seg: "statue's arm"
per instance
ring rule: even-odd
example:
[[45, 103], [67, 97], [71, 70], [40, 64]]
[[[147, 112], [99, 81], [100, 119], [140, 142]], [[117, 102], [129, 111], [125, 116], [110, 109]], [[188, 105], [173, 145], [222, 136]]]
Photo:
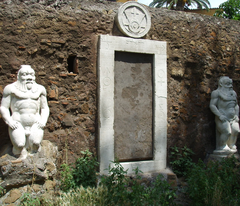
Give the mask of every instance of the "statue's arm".
[[236, 115], [237, 116], [239, 117], [239, 105], [237, 103], [235, 107]]
[[235, 112], [237, 113], [235, 113], [238, 118], [239, 116], [239, 107], [237, 99], [237, 95], [235, 91], [234, 92], [234, 93], [236, 97], [236, 101]]
[[235, 112], [235, 118], [234, 118], [236, 122], [239, 122], [239, 106], [240, 105], [236, 104], [235, 109], [236, 114]]
[[211, 95], [210, 108], [213, 113], [217, 116], [219, 117], [221, 115], [217, 107], [218, 98], [219, 96], [218, 97], [218, 93], [216, 90], [212, 92]]
[[222, 121], [227, 121], [227, 117], [226, 117], [222, 114], [220, 112], [217, 107], [218, 99], [219, 99], [219, 95], [217, 90], [213, 91], [211, 95], [210, 108], [213, 113]]
[[[239, 107], [238, 102], [236, 102], [235, 111], [235, 121], [239, 122]], [[235, 91], [236, 100], [237, 99], [237, 95]]]
[[12, 97], [11, 96], [12, 94], [11, 89], [12, 91], [11, 86], [13, 85], [9, 85], [4, 88], [3, 95], [1, 103], [0, 111], [3, 119], [7, 125], [13, 129], [16, 129], [17, 127], [17, 122], [13, 120], [10, 114], [10, 110], [11, 100]]
[[41, 123], [43, 126], [43, 128], [46, 124], [49, 116], [49, 109], [47, 101], [46, 90], [43, 86], [42, 88], [42, 92], [40, 97], [41, 115]]

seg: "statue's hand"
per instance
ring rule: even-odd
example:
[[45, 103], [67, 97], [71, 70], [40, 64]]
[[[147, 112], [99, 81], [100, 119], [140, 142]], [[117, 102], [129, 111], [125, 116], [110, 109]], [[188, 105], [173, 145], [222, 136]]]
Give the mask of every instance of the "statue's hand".
[[45, 124], [40, 121], [38, 121], [36, 122], [38, 129], [44, 129], [45, 125]]
[[237, 122], [239, 122], [239, 117], [236, 115], [235, 114], [234, 120]]
[[7, 122], [8, 126], [12, 129], [14, 130], [18, 128], [20, 123], [16, 121], [12, 120], [14, 121], [11, 121]]
[[228, 121], [227, 117], [223, 115], [222, 115], [218, 118], [223, 122], [224, 122]]

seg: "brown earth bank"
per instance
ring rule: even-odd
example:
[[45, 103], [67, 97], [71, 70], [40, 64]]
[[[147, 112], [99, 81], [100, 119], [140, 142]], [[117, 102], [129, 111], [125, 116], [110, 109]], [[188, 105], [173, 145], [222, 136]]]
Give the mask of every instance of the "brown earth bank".
[[[80, 151], [88, 149], [97, 156], [97, 97], [97, 86], [98, 82], [97, 69], [97, 53], [98, 35], [103, 34], [123, 36], [116, 26], [114, 20], [117, 10], [122, 3], [99, 1], [49, 1], [39, 1], [1, 0], [0, 6], [0, 99], [2, 96], [3, 88], [8, 84], [16, 80], [16, 74], [21, 64], [30, 64], [35, 70], [37, 83], [42, 84], [47, 90], [50, 115], [45, 131], [44, 139], [49, 140], [57, 145], [60, 152], [59, 165], [65, 161], [69, 163], [75, 162], [75, 159], [81, 155]], [[167, 51], [168, 59], [167, 65], [168, 71], [168, 149], [175, 145], [179, 147], [186, 145], [196, 153], [195, 159], [204, 158], [215, 149], [215, 126], [214, 117], [209, 108], [211, 91], [217, 88], [217, 80], [221, 75], [226, 75], [233, 79], [234, 89], [237, 93], [240, 86], [240, 64], [239, 60], [240, 54], [239, 50], [240, 38], [240, 22], [215, 17], [147, 7], [152, 17], [152, 24], [150, 32], [143, 38], [162, 41], [167, 41], [168, 47]], [[0, 119], [2, 147], [10, 141], [5, 123]]]

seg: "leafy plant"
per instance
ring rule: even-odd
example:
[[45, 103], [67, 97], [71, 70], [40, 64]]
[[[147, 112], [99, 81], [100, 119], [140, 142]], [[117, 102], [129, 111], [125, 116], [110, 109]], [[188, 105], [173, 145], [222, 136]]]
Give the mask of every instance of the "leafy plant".
[[81, 152], [84, 156], [76, 160], [75, 167], [73, 171], [73, 176], [76, 186], [78, 186], [83, 185], [81, 186], [86, 187], [90, 186], [91, 187], [96, 186], [96, 182], [97, 178], [96, 173], [96, 168], [98, 165], [97, 159], [94, 156], [93, 158], [93, 154], [87, 150]]
[[192, 156], [194, 153], [193, 151], [186, 146], [185, 146], [182, 148], [180, 148], [176, 146], [170, 148], [170, 163], [175, 174], [179, 177], [186, 176], [187, 174], [188, 169], [191, 168], [194, 163], [192, 161]]
[[175, 191], [172, 189], [171, 188], [169, 183], [165, 180], [164, 180], [162, 175], [158, 175], [152, 187], [148, 187], [146, 193], [146, 199], [145, 201], [146, 205], [150, 205], [159, 206], [157, 205], [165, 206], [174, 205], [174, 200], [176, 197], [177, 196]]
[[148, 187], [141, 184], [141, 176], [138, 174], [142, 172], [138, 168], [134, 169], [136, 178], [130, 178], [126, 177], [127, 172], [119, 162], [115, 162], [113, 167], [109, 166], [109, 176], [104, 176], [101, 181], [101, 184], [107, 188], [107, 205], [118, 205], [145, 206], [149, 205], [153, 206], [162, 205], [162, 206], [173, 205], [173, 202], [176, 196], [175, 190], [172, 190], [168, 182], [164, 180], [162, 175], [159, 175], [154, 182], [153, 185]]
[[0, 197], [2, 197], [6, 192], [6, 191], [1, 185], [0, 187]]
[[122, 165], [117, 161], [114, 166], [114, 167], [109, 166], [108, 170], [109, 176], [104, 176], [101, 180], [101, 184], [105, 186], [107, 186], [106, 187], [108, 191], [107, 202], [111, 204], [121, 205], [125, 203], [126, 203], [128, 196], [127, 185], [128, 187], [128, 181], [126, 177], [125, 176], [127, 173], [127, 171], [125, 171]]
[[236, 205], [240, 205], [240, 177], [239, 179], [240, 171], [239, 164], [235, 157], [234, 157], [223, 159], [224, 160], [214, 162], [212, 161], [206, 166], [200, 159], [198, 164], [194, 164], [188, 174], [187, 180], [188, 186], [187, 191], [194, 205], [218, 206], [229, 205], [235, 206]]
[[75, 167], [72, 166], [67, 164], [62, 164], [61, 167], [61, 179], [62, 179], [60, 188], [65, 192], [66, 192], [71, 189], [81, 186], [86, 187], [90, 186], [92, 187], [96, 185], [96, 178], [97, 180], [96, 173], [96, 167], [97, 167], [99, 163], [97, 161], [95, 157], [93, 157], [93, 154], [87, 150], [81, 152], [84, 156], [82, 157], [77, 159], [75, 163]]
[[36, 197], [35, 198], [29, 193], [25, 193], [22, 198], [21, 203], [22, 206], [40, 206], [41, 204], [40, 199]]
[[215, 12], [214, 16], [225, 18], [229, 19], [240, 20], [240, 0], [229, 0], [225, 2], [220, 5], [218, 10]]
[[130, 200], [132, 205], [143, 205], [144, 202], [146, 198], [145, 193], [148, 190], [144, 190], [147, 188], [142, 184], [140, 183], [142, 179], [142, 177], [138, 174], [140, 174], [143, 172], [137, 168], [139, 167], [136, 168], [132, 170], [135, 172], [135, 178], [130, 178], [129, 181], [130, 191], [128, 195], [129, 195], [129, 200]]
[[62, 164], [60, 170], [61, 170], [60, 175], [61, 173], [61, 183], [60, 187], [62, 191], [66, 192], [71, 189], [76, 187], [75, 183], [74, 178], [72, 173], [74, 168], [73, 167], [68, 165], [69, 164]]

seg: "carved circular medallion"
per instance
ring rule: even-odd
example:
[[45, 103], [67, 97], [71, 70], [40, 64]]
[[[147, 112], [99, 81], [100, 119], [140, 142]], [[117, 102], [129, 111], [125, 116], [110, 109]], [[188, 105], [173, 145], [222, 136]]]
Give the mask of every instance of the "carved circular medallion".
[[136, 38], [140, 38], [146, 35], [150, 29], [151, 27], [151, 18], [149, 13], [145, 7], [138, 3], [136, 2], [131, 1], [124, 3], [118, 10], [118, 12], [116, 18], [116, 22], [118, 26], [118, 27], [122, 33], [130, 37]]

